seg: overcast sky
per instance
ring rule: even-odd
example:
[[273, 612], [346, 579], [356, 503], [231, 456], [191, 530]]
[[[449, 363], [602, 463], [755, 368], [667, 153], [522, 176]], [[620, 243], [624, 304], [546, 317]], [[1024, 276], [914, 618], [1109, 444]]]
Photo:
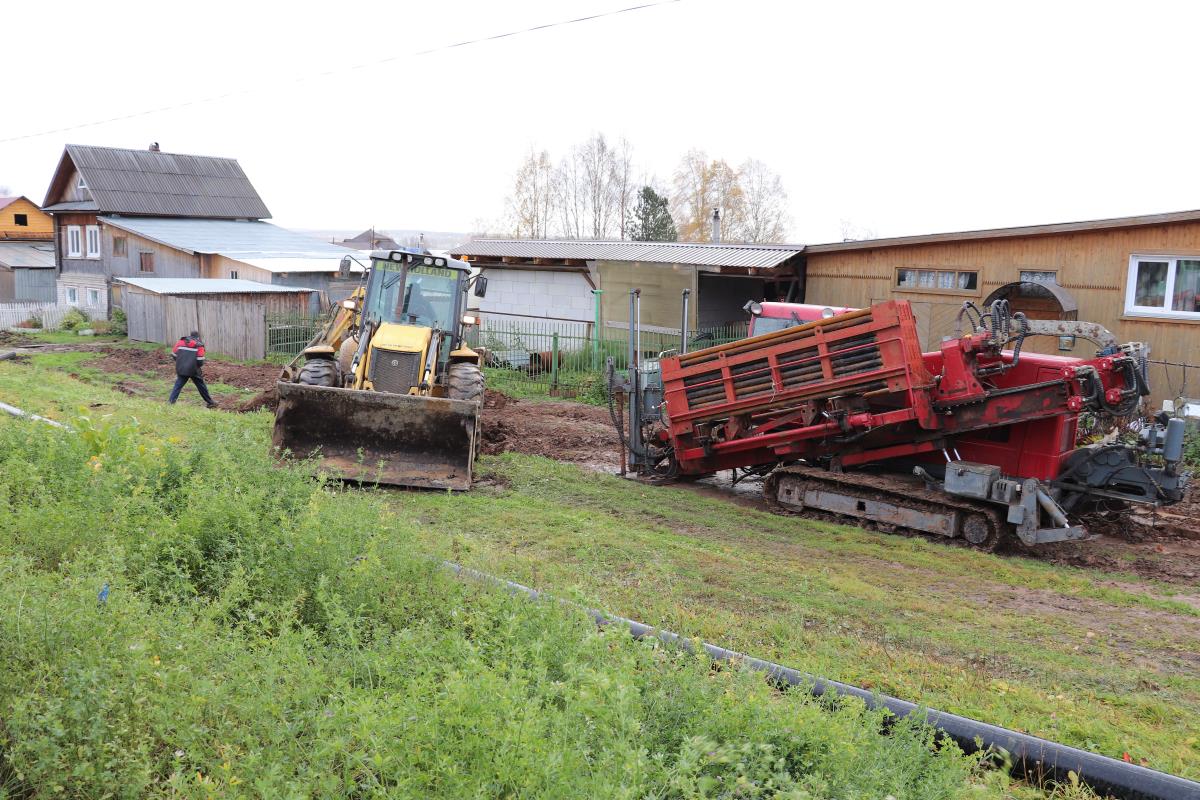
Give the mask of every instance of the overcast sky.
[[[0, 144], [0, 184], [40, 202], [65, 142], [139, 148], [157, 140], [165, 151], [237, 157], [281, 226], [324, 229], [403, 228], [470, 231], [482, 220], [496, 226], [517, 165], [532, 144], [557, 156], [596, 132], [630, 140], [640, 169], [665, 184], [685, 150], [694, 147], [733, 163], [757, 157], [781, 174], [790, 196], [791, 240], [809, 243], [841, 240], [845, 224], [883, 236], [1131, 215], [1200, 208], [1198, 4], [1138, 2], [796, 2], [689, 0], [418, 57], [407, 54], [432, 47], [633, 5], [637, 0], [511, 0], [507, 2], [367, 3], [155, 2], [7, 3], [0, 38], [7, 76], [0, 118], [0, 140], [232, 92], [248, 92], [215, 102]], [[394, 56], [387, 64], [345, 70], [356, 65]]]

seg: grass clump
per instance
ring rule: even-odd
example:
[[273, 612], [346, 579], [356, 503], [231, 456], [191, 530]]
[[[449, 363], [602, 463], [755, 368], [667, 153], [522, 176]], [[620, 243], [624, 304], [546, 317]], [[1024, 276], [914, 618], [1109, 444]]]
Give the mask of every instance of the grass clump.
[[977, 760], [932, 740], [929, 729], [905, 720], [881, 735], [882, 716], [856, 702], [822, 703], [798, 693], [778, 694], [756, 674], [714, 667], [708, 660], [595, 629], [585, 616], [553, 603], [536, 603], [454, 579], [416, 549], [417, 519], [391, 514], [378, 495], [314, 479], [301, 469], [274, 465], [256, 425], [222, 426], [205, 440], [178, 444], [148, 436], [133, 419], [76, 418], [74, 434], [22, 421], [0, 421], [0, 608], [0, 653], [0, 796], [495, 797], [853, 797], [942, 798], [998, 795], [1005, 790], [993, 778], [981, 783]]

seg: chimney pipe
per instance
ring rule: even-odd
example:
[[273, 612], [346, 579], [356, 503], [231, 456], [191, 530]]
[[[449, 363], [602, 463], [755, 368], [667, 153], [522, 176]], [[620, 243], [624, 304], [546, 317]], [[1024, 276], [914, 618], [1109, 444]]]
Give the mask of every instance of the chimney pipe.
[[719, 209], [714, 209], [712, 219], [711, 239], [712, 243], [721, 243], [721, 222]]
[[154, 152], [160, 152], [160, 147], [158, 142], [152, 142], [149, 146], [149, 151]]

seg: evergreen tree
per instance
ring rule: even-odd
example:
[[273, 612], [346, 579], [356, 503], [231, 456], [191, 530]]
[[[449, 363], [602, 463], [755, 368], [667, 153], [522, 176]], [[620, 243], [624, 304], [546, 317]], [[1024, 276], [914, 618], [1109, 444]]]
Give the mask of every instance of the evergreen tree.
[[648, 241], [673, 242], [677, 240], [677, 231], [669, 208], [668, 199], [660, 195], [651, 186], [644, 186], [639, 193], [628, 228], [628, 238], [635, 241]]

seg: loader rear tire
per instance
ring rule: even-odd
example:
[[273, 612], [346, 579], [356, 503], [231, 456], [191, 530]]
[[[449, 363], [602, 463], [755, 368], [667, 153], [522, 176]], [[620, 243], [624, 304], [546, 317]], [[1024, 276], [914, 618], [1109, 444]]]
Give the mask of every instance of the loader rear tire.
[[481, 418], [485, 392], [484, 377], [479, 365], [468, 363], [451, 364], [448, 370], [448, 397], [452, 399], [473, 401], [479, 403], [480, 411], [475, 420], [474, 445], [473, 459], [478, 459], [481, 452], [482, 437]]
[[334, 387], [338, 386], [338, 368], [336, 362], [330, 359], [320, 358], [315, 358], [309, 360], [303, 365], [297, 378], [298, 383], [311, 386]]

